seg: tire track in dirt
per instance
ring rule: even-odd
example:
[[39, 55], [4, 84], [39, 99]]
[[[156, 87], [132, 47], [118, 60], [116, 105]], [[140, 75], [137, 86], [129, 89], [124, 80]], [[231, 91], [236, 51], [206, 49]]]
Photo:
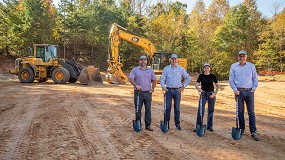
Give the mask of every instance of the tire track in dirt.
[[80, 139], [81, 139], [86, 150], [90, 153], [91, 157], [89, 158], [95, 158], [96, 153], [97, 155], [97, 149], [91, 144], [93, 143], [89, 141], [88, 137], [86, 137], [87, 133], [84, 133], [82, 123], [83, 120], [86, 115], [87, 111], [79, 110], [75, 111], [77, 110], [71, 109], [73, 110], [69, 110], [69, 112], [72, 118], [74, 118], [74, 124], [76, 128], [76, 130]]
[[[137, 140], [133, 140], [125, 139], [124, 141], [124, 138], [132, 138], [136, 135], [129, 126], [127, 126], [123, 125], [125, 127], [121, 127], [124, 122], [122, 123], [118, 117], [122, 117], [123, 120], [127, 120], [124, 117], [130, 117], [125, 115], [121, 116], [116, 116], [118, 115], [117, 110], [113, 110], [114, 107], [118, 107], [117, 105], [121, 105], [119, 104], [114, 104], [116, 105], [106, 103], [103, 102], [99, 104], [97, 103], [93, 103], [94, 101], [98, 102], [97, 99], [101, 101], [104, 99], [108, 98], [109, 101], [113, 96], [107, 97], [104, 94], [103, 97], [98, 97], [98, 95], [97, 94], [95, 100], [89, 100], [90, 103], [94, 104], [95, 111], [98, 115], [98, 119], [103, 123], [106, 130], [111, 133], [111, 134], [113, 138], [112, 143], [116, 143], [114, 144], [118, 149], [124, 150], [120, 152], [126, 154], [119, 157], [122, 159], [126, 158], [127, 159], [131, 158], [131, 159], [135, 157], [138, 158], [137, 156], [141, 156], [140, 159], [144, 158], [145, 154], [137, 154], [139, 155], [132, 154], [132, 151], [139, 150], [136, 152], [141, 151], [136, 148], [138, 146], [143, 146], [147, 145], [147, 146], [151, 145], [156, 146], [156, 143], [151, 143], [148, 145], [146, 144], [149, 144], [144, 142], [149, 140], [144, 138], [143, 138], [139, 141], [140, 143], [139, 144]], [[120, 147], [123, 143], [123, 146], [129, 146], [132, 148], [128, 148], [126, 152], [128, 153], [124, 152], [125, 149]], [[155, 150], [157, 147], [152, 147], [153, 154], [156, 154], [160, 152]], [[162, 155], [162, 159], [164, 158], [163, 157], [167, 159], [168, 156]], [[123, 139], [118, 137], [120, 137], [120, 133], [123, 134]], [[119, 144], [114, 142], [119, 141]], [[119, 130], [115, 130], [117, 129], [119, 125]], [[133, 142], [135, 142], [138, 144], [133, 144]], [[146, 152], [146, 154], [151, 154], [148, 152]], [[107, 106], [102, 104], [108, 104]], [[111, 111], [112, 109], [112, 113], [108, 113]], [[128, 122], [131, 122], [130, 118]], [[160, 147], [157, 148], [161, 148], [161, 145]], [[167, 152], [166, 155], [168, 155]], [[169, 156], [171, 156], [170, 153]], [[104, 107], [99, 107], [102, 106]], [[103, 116], [105, 117], [100, 117]], [[116, 117], [115, 119], [113, 118]], [[126, 136], [129, 135], [131, 136]]]
[[[194, 155], [189, 156], [189, 154], [180, 151], [181, 149], [181, 145], [173, 141], [170, 141], [168, 137], [161, 133], [160, 132], [159, 127], [157, 123], [156, 125], [157, 127], [154, 132], [144, 131], [143, 131], [139, 133], [135, 133], [131, 127], [130, 121], [131, 122], [133, 121], [129, 118], [128, 122], [122, 122], [122, 124], [124, 124], [128, 123], [129, 125], [123, 128], [121, 126], [121, 130], [126, 130], [124, 131], [129, 133], [124, 133], [124, 135], [129, 134], [131, 135], [127, 137], [131, 137], [133, 133], [135, 137], [136, 136], [132, 141], [132, 146], [129, 150], [134, 152], [133, 147], [140, 146], [142, 146], [149, 143], [149, 146], [153, 146], [151, 148], [157, 149], [158, 148], [162, 148], [163, 150], [162, 152], [161, 150], [155, 151], [159, 154], [157, 155], [153, 155], [154, 160], [155, 159], [167, 159], [170, 157], [176, 159], [195, 159]], [[117, 118], [117, 114], [122, 115], [124, 116], [122, 117], [129, 117], [129, 115], [133, 115], [130, 110], [133, 110], [133, 105], [132, 98], [128, 99], [126, 99], [122, 96], [120, 99], [116, 99], [117, 104], [123, 107], [119, 107], [115, 105], [114, 106], [110, 106], [114, 112], [115, 113]], [[145, 157], [135, 157], [139, 159], [144, 158]], [[152, 155], [152, 154], [148, 152], [145, 154], [151, 155]], [[120, 102], [125, 102], [122, 104], [118, 102]], [[119, 137], [115, 137], [116, 140]], [[145, 137], [142, 140], [141, 137]], [[138, 143], [143, 143], [141, 144], [136, 144]], [[102, 98], [98, 98], [98, 100], [100, 99]], [[120, 118], [119, 121], [120, 123]]]
[[[103, 156], [108, 159], [110, 156], [115, 159], [119, 159], [118, 150], [117, 152], [116, 148], [110, 140], [110, 136], [107, 131], [102, 121], [99, 117], [98, 112], [94, 111], [94, 108], [91, 108], [92, 104], [85, 98], [91, 95], [82, 94], [80, 95], [82, 96], [78, 97], [78, 101], [82, 107], [82, 113], [83, 111], [86, 115], [85, 116], [88, 121], [88, 123], [89, 127], [93, 127], [95, 131], [94, 135], [96, 135], [96, 139], [90, 137], [86, 137], [84, 136], [88, 134], [85, 132], [83, 132], [83, 128], [79, 126], [83, 125], [79, 122], [77, 125], [79, 129], [78, 130], [81, 136], [84, 137], [83, 140], [88, 147], [90, 151], [95, 153], [92, 153], [93, 158], [104, 158], [101, 156]], [[91, 133], [94, 132], [91, 128]]]
[[[216, 130], [212, 135], [212, 133], [208, 133], [213, 137], [207, 137], [211, 139], [209, 140], [215, 142], [215, 140], [222, 141], [226, 141], [226, 145], [221, 145], [220, 148], [227, 148], [229, 144], [230, 145], [233, 145], [234, 149], [235, 148], [239, 146], [244, 146], [242, 147], [247, 148], [247, 145], [249, 144], [245, 143], [246, 144], [236, 146], [236, 142], [234, 142], [231, 138], [231, 128], [229, 127], [229, 129], [224, 130], [221, 132], [220, 130], [219, 134]], [[182, 114], [181, 119], [183, 119], [187, 121], [188, 123], [189, 119], [189, 118], [186, 117], [190, 117], [190, 116]], [[253, 142], [251, 143], [255, 143], [256, 142], [252, 141], [250, 137], [245, 137], [247, 138], [243, 138], [243, 140]], [[187, 135], [183, 141], [181, 141], [182, 144], [190, 138]], [[238, 154], [237, 152], [236, 157], [240, 157], [244, 154]], [[203, 146], [208, 144], [206, 143], [199, 146], [202, 148], [203, 148], [205, 147]], [[133, 105], [131, 101], [128, 106], [132, 106]], [[119, 101], [127, 101], [126, 99], [122, 99]], [[266, 154], [262, 154], [258, 156], [266, 156]], [[154, 104], [153, 105], [153, 109], [156, 108]], [[258, 150], [255, 150], [257, 151], [252, 153], [258, 153]], [[194, 123], [191, 125], [194, 126], [193, 124], [195, 124], [195, 120], [194, 118]], [[121, 110], [116, 110], [116, 112], [119, 112]], [[246, 156], [248, 155], [244, 155], [244, 158], [248, 157]], [[252, 149], [251, 147], [247, 149]], [[226, 125], [229, 126], [230, 126], [231, 125]], [[178, 141], [180, 140], [175, 140]], [[132, 108], [131, 110], [133, 110]], [[131, 114], [133, 114], [132, 112]], [[231, 151], [230, 149], [229, 151]], [[199, 154], [198, 152], [197, 154]], [[132, 101], [132, 98], [131, 99]]]
[[18, 103], [12, 110], [6, 111], [9, 112], [5, 114], [12, 114], [16, 113], [15, 116], [9, 116], [5, 121], [10, 123], [2, 124], [0, 125], [5, 127], [4, 131], [1, 134], [1, 139], [4, 138], [4, 139], [1, 143], [0, 149], [4, 148], [5, 149], [1, 150], [1, 154], [0, 154], [3, 159], [21, 159], [19, 156], [21, 155], [21, 151], [20, 149], [22, 144], [25, 139], [27, 131], [28, 131], [31, 124], [32, 120], [35, 115], [37, 111], [37, 107], [39, 106], [39, 97], [27, 97], [26, 101], [18, 101]]
[[[8, 107], [0, 113], [0, 147], [0, 157], [6, 156], [10, 153], [12, 159], [242, 159], [281, 159], [285, 157], [284, 140], [284, 125], [278, 126], [284, 119], [277, 115], [275, 117], [270, 114], [259, 115], [257, 122], [261, 132], [261, 142], [256, 142], [251, 139], [248, 130], [239, 142], [231, 139], [231, 127], [234, 126], [234, 105], [227, 106], [231, 103], [229, 94], [223, 93], [219, 94], [222, 102], [217, 104], [215, 115], [215, 125], [214, 132], [206, 132], [206, 135], [200, 138], [193, 132], [196, 117], [198, 96], [192, 93], [191, 89], [182, 97], [181, 108], [181, 119], [182, 131], [175, 131], [173, 120], [173, 108], [171, 115], [171, 127], [168, 133], [164, 134], [160, 132], [159, 122], [163, 117], [163, 100], [158, 91], [154, 91], [152, 107], [152, 125], [155, 131], [151, 132], [144, 130], [144, 127], [140, 133], [133, 132], [132, 121], [134, 118], [134, 113], [133, 94], [131, 86], [96, 85], [91, 87], [72, 85], [59, 85], [40, 83], [29, 85], [13, 86], [9, 81], [7, 91], [11, 86], [11, 92], [0, 92], [1, 106]], [[27, 116], [33, 109], [35, 110], [30, 119], [26, 122]], [[13, 144], [15, 147], [14, 151], [6, 152]], [[11, 100], [5, 100], [4, 93], [11, 97]], [[21, 123], [25, 123], [23, 129], [17, 128]], [[15, 91], [19, 89], [19, 94]], [[38, 94], [34, 91], [40, 91]], [[28, 105], [37, 105], [32, 107]], [[274, 106], [266, 106], [271, 108]]]

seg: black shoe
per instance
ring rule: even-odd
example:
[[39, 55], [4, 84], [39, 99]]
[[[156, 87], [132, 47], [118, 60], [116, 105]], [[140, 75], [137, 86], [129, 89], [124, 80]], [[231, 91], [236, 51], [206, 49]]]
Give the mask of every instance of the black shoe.
[[153, 130], [149, 125], [148, 127], [144, 128], [149, 131], [153, 131]]
[[251, 134], [251, 136], [255, 141], [259, 141], [259, 139], [257, 135], [258, 134], [254, 132], [254, 133]]
[[176, 128], [176, 130], [181, 130], [181, 126], [179, 125], [177, 125]]
[[208, 128], [206, 129], [210, 131], [213, 132], [213, 129], [211, 128]]
[[194, 129], [193, 132], [196, 132], [196, 129]]

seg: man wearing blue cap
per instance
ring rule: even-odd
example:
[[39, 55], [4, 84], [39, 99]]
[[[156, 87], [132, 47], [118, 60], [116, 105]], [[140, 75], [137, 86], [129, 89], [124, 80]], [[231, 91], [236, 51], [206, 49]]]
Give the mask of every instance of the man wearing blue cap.
[[144, 103], [145, 109], [145, 129], [150, 131], [154, 131], [151, 127], [151, 110], [152, 92], [153, 92], [156, 85], [156, 77], [154, 72], [151, 68], [147, 67], [147, 57], [143, 54], [140, 58], [139, 62], [139, 66], [133, 68], [130, 74], [129, 79], [130, 83], [134, 86], [134, 99], [135, 109], [137, 105], [137, 98], [139, 95], [139, 105], [138, 118], [141, 119], [141, 112], [142, 106]]
[[244, 113], [244, 102], [246, 103], [249, 119], [249, 124], [251, 135], [251, 136], [255, 141], [259, 141], [259, 139], [256, 132], [257, 131], [256, 126], [256, 119], [254, 109], [254, 93], [258, 86], [258, 78], [255, 65], [251, 63], [246, 61], [247, 60], [247, 56], [246, 51], [242, 50], [238, 52], [238, 58], [239, 62], [237, 62], [231, 65], [230, 71], [229, 80], [230, 85], [234, 92], [236, 98], [238, 98], [238, 110], [239, 126], [242, 130], [242, 133], [244, 133], [245, 126]]
[[[172, 99], [174, 100], [174, 115], [175, 125], [177, 130], [181, 130], [180, 121], [180, 110], [181, 92], [183, 92], [184, 88], [189, 84], [190, 80], [190, 76], [183, 67], [179, 66], [177, 62], [178, 62], [178, 58], [176, 54], [172, 54], [171, 57], [171, 64], [167, 66], [163, 69], [162, 75], [160, 79], [160, 84], [162, 88], [162, 90], [166, 95], [166, 120], [169, 125], [171, 111]], [[185, 79], [183, 85], [182, 82], [182, 77]]]

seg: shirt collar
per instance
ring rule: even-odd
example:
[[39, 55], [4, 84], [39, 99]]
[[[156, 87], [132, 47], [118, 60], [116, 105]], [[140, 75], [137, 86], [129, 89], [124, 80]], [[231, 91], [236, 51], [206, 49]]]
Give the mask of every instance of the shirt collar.
[[170, 68], [176, 68], [178, 67], [178, 64], [174, 67], [170, 64], [170, 66], [169, 64]]
[[[244, 66], [248, 64], [247, 61], [246, 61]], [[238, 64], [240, 66], [242, 66], [239, 61]]]
[[[143, 70], [141, 66], [139, 66], [139, 69]], [[147, 65], [145, 69], [148, 70], [148, 69]]]

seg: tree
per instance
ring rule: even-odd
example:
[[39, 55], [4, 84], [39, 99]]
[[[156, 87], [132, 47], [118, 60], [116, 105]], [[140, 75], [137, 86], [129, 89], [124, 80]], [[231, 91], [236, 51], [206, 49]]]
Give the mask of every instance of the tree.
[[203, 1], [204, 0], [198, 0], [195, 5], [193, 10], [192, 11], [189, 16], [188, 23], [188, 33], [192, 34], [196, 42], [197, 48], [198, 49], [193, 52], [191, 52], [191, 57], [194, 63], [193, 62], [191, 66], [191, 70], [193, 70], [197, 72], [202, 72], [202, 64], [208, 61], [209, 59], [208, 55], [210, 47], [206, 27], [205, 27], [207, 22], [206, 11], [205, 5]]
[[[223, 78], [227, 78], [229, 71], [230, 65], [237, 60], [237, 52], [242, 49], [247, 51], [248, 55], [248, 61], [254, 61], [253, 54], [257, 47], [260, 42], [258, 39], [258, 35], [263, 29], [263, 22], [261, 18], [261, 14], [257, 10], [256, 6], [255, 1], [249, 1], [251, 2], [238, 5], [232, 8], [230, 12], [226, 16], [224, 25], [223, 25], [216, 30], [213, 40], [213, 48], [215, 48], [215, 57], [211, 62], [215, 64], [219, 64], [221, 65], [216, 67], [219, 68], [218, 74], [222, 75]], [[218, 58], [223, 54], [223, 59]]]
[[270, 21], [272, 21], [266, 27], [266, 28], [260, 35], [260, 41], [262, 41], [263, 42], [259, 45], [259, 49], [255, 54], [257, 57], [257, 67], [261, 70], [266, 70], [270, 72], [273, 71], [278, 71], [283, 72], [284, 65], [285, 49], [285, 8], [280, 14], [276, 14]]

